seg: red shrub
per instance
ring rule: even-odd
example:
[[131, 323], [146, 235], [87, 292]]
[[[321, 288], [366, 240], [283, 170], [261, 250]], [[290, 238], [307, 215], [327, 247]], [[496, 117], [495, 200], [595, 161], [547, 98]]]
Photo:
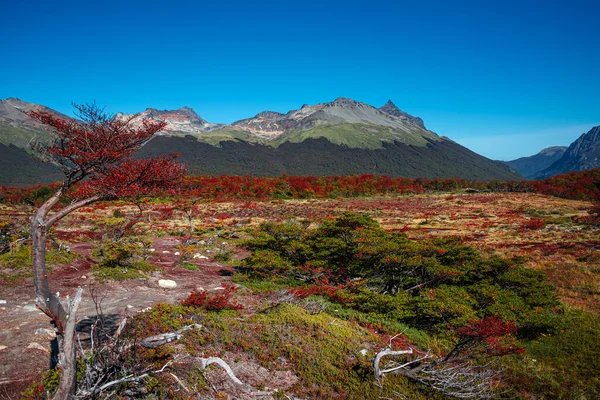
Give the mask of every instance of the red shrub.
[[537, 218], [533, 218], [523, 223], [522, 228], [524, 230], [537, 230], [542, 228], [545, 226], [545, 222], [541, 219]]
[[231, 298], [236, 289], [232, 284], [223, 284], [224, 290], [220, 290], [215, 292], [201, 291], [194, 290], [181, 304], [187, 306], [191, 306], [200, 308], [211, 311], [214, 311], [226, 309], [240, 309], [244, 307]]
[[475, 352], [477, 348], [485, 354], [499, 356], [516, 353], [521, 353], [525, 350], [513, 344], [504, 343], [501, 339], [510, 335], [516, 332], [518, 326], [513, 322], [505, 322], [497, 316], [491, 316], [472, 322], [466, 326], [453, 329], [461, 340], [460, 346], [465, 350]]

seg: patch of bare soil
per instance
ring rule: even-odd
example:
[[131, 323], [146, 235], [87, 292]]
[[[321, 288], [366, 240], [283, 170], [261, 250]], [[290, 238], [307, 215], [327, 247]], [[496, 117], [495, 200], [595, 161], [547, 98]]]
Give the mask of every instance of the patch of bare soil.
[[[161, 237], [153, 242], [154, 253], [148, 260], [162, 270], [148, 279], [100, 282], [95, 279], [92, 272], [93, 261], [90, 256], [93, 245], [89, 243], [73, 244], [70, 249], [83, 256], [70, 264], [62, 266], [51, 273], [49, 279], [52, 288], [59, 292], [62, 300], [75, 292], [76, 288], [81, 287], [85, 289], [82, 303], [78, 311], [78, 320], [83, 322], [101, 313], [118, 322], [123, 316], [131, 315], [160, 302], [176, 302], [184, 298], [194, 289], [213, 289], [229, 279], [232, 269], [210, 259], [195, 259], [188, 261], [197, 266], [199, 270], [191, 271], [178, 267], [178, 259], [175, 248], [180, 245], [179, 239], [174, 237]], [[50, 319], [35, 307], [33, 283], [30, 278], [21, 283], [0, 286], [0, 336], [0, 399], [19, 399], [19, 393], [50, 366], [51, 342], [54, 336]], [[166, 279], [176, 281], [177, 287], [170, 289], [159, 288], [158, 279]]]

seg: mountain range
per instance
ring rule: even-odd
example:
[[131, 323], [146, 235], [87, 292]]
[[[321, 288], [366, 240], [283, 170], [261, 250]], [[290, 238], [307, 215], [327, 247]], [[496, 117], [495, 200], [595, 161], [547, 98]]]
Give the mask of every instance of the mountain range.
[[506, 162], [506, 164], [520, 173], [524, 177], [528, 179], [533, 179], [543, 170], [549, 167], [563, 156], [568, 147], [564, 146], [552, 146], [554, 147], [549, 147], [542, 150], [538, 153], [532, 156], [526, 157], [522, 157], [518, 159]]
[[543, 179], [570, 172], [581, 171], [597, 168], [600, 168], [600, 126], [596, 126], [585, 133], [567, 147], [559, 146], [546, 148], [536, 155], [506, 162], [506, 164], [528, 179]]
[[[185, 107], [175, 110], [160, 110], [149, 108], [136, 115], [117, 113], [114, 118], [131, 118], [131, 124], [141, 124], [144, 119], [164, 120], [168, 123], [164, 130], [137, 153], [137, 158], [175, 152], [181, 154], [180, 161], [186, 164], [193, 174], [222, 174], [271, 176], [284, 174], [297, 175], [333, 175], [369, 173], [393, 176], [459, 178], [479, 180], [508, 179], [523, 179], [514, 169], [500, 162], [487, 159], [446, 138], [426, 129], [424, 121], [401, 110], [391, 101], [379, 108], [347, 98], [339, 98], [331, 102], [304, 106], [286, 113], [264, 111], [254, 116], [228, 124], [212, 123], [203, 119], [191, 108]], [[22, 112], [34, 109], [57, 113], [46, 107], [10, 98], [0, 101], [0, 185], [23, 185], [53, 181], [60, 177], [60, 171], [48, 163], [43, 163], [29, 145], [33, 142], [49, 143], [53, 134], [29, 118]], [[20, 160], [20, 169], [10, 168], [15, 162], [6, 160]]]

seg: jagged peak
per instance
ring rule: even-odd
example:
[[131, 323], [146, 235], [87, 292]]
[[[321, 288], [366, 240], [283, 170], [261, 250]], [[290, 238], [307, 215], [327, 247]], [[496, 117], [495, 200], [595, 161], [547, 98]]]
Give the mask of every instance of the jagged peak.
[[326, 104], [329, 106], [355, 106], [363, 104], [353, 99], [352, 99], [344, 97], [337, 97], [333, 102]]
[[257, 117], [277, 117], [284, 116], [285, 114], [278, 112], [274, 111], [270, 111], [266, 110], [268, 111], [263, 111], [258, 113], [256, 116]]
[[407, 120], [416, 125], [426, 130], [423, 120], [419, 117], [415, 117], [405, 112], [400, 109], [393, 103], [390, 98], [383, 106], [378, 109], [387, 114]]
[[165, 114], [182, 114], [192, 119], [201, 120], [203, 121], [201, 117], [191, 108], [186, 106], [177, 109], [171, 110], [165, 109], [161, 110], [154, 108], [148, 108], [143, 112], [138, 114], [143, 114], [155, 118], [160, 118]]
[[380, 107], [380, 109], [385, 108], [391, 108], [399, 110], [399, 108], [395, 105], [391, 99], [387, 99], [389, 100], [383, 105], [385, 106]]

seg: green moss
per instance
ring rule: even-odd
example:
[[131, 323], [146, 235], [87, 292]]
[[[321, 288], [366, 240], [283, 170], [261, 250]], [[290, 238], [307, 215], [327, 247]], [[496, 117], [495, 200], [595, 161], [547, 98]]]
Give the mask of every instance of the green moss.
[[[161, 304], [135, 318], [136, 333], [139, 337], [175, 330], [192, 321], [200, 323], [204, 329], [188, 331], [178, 343], [184, 344], [188, 352], [202, 356], [245, 353], [250, 355], [264, 367], [273, 370], [281, 369], [284, 360], [284, 369], [289, 369], [300, 378], [300, 382], [285, 392], [303, 398], [325, 398], [374, 399], [399, 395], [412, 399], [440, 399], [444, 397], [430, 393], [402, 377], [389, 375], [381, 385], [374, 380], [371, 359], [380, 348], [386, 345], [374, 334], [351, 321], [345, 321], [323, 312], [313, 316], [300, 307], [289, 304], [281, 304], [267, 313], [259, 313], [243, 320], [237, 311], [229, 310], [210, 312], [175, 305]], [[185, 380], [199, 389], [206, 387], [206, 381], [197, 374], [190, 374]], [[367, 355], [361, 354], [366, 349]]]
[[187, 270], [196, 271], [200, 270], [199, 269], [197, 266], [188, 262], [183, 262], [181, 265], [181, 267]]
[[[0, 255], [0, 278], [10, 281], [18, 280], [24, 277], [28, 277], [32, 275], [31, 246], [27, 245], [22, 245], [16, 252], [8, 252]], [[56, 266], [67, 264], [75, 260], [80, 257], [77, 253], [64, 251], [60, 251], [53, 249], [46, 250], [46, 264], [48, 271], [52, 271]]]
[[132, 237], [115, 241], [107, 241], [97, 248], [93, 250], [92, 255], [100, 259], [99, 263], [93, 269], [95, 276], [102, 280], [121, 280], [141, 278], [147, 278], [149, 274], [159, 269], [159, 268], [148, 262], [143, 258], [147, 245], [142, 239]]
[[121, 266], [117, 265], [113, 266], [99, 265], [94, 266], [93, 271], [95, 276], [102, 280], [123, 280], [141, 278], [148, 278], [152, 272], [159, 270], [159, 268], [148, 262], [141, 260], [130, 263], [125, 266]]
[[543, 399], [573, 399], [588, 400], [600, 398], [600, 376], [598, 372], [598, 361], [600, 357], [600, 316], [587, 312], [568, 308], [563, 316], [565, 328], [554, 334], [544, 335], [535, 340], [527, 341], [526, 346], [527, 352], [525, 358], [513, 356], [505, 360], [506, 376], [512, 396], [533, 397]]

